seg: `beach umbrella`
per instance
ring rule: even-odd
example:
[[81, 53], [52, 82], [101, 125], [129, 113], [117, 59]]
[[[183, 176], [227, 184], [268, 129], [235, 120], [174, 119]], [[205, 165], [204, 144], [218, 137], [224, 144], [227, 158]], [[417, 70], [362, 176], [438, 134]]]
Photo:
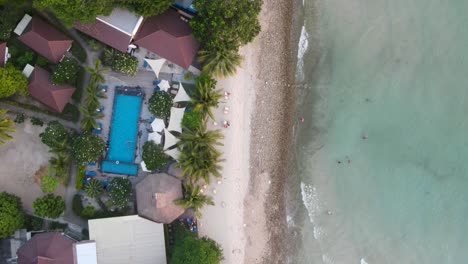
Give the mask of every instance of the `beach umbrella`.
[[165, 150], [175, 145], [176, 145], [179, 140], [178, 138], [177, 138], [171, 133], [166, 129], [164, 129], [164, 148]]
[[175, 160], [178, 161], [178, 160], [180, 156], [180, 151], [176, 148], [172, 149], [163, 151], [166, 152], [164, 153], [171, 157]]
[[165, 125], [164, 120], [157, 118], [156, 118], [152, 121], [151, 126], [153, 131], [156, 132], [161, 132], [165, 127]]
[[159, 133], [155, 132], [151, 133], [149, 133], [148, 136], [148, 141], [152, 141], [156, 143], [156, 144], [160, 144], [161, 142], [161, 135]]
[[147, 172], [151, 172], [147, 169], [145, 162], [143, 160], [140, 164], [143, 171]]
[[177, 94], [174, 99], [173, 102], [187, 102], [192, 100], [186, 92], [181, 83], [179, 81], [179, 88]]
[[167, 91], [170, 87], [170, 85], [168, 81], [166, 80], [160, 80], [162, 81], [158, 84], [158, 88], [159, 87], [161, 91], [166, 91], [167, 93]]
[[145, 58], [145, 60], [151, 68], [155, 74], [158, 79], [159, 73], [162, 67], [166, 61], [165, 59], [149, 59]]
[[173, 131], [182, 132], [182, 128], [181, 125], [183, 117], [185, 112], [185, 108], [178, 108], [172, 107], [171, 110], [169, 124], [167, 128], [169, 131]]

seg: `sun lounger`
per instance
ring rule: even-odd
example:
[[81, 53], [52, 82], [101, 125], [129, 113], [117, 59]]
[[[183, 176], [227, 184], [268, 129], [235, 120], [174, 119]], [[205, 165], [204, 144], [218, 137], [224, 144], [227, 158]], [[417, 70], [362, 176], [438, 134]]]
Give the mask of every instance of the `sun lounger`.
[[108, 88], [108, 86], [106, 85], [100, 85], [100, 83], [97, 87], [98, 90], [103, 92], [107, 92]]
[[86, 165], [90, 166], [96, 166], [96, 162], [91, 162]]
[[96, 172], [94, 171], [85, 171], [85, 175], [89, 177], [93, 177], [96, 176]]
[[161, 82], [161, 80], [157, 80], [159, 79], [153, 81], [153, 85], [159, 85]]
[[102, 132], [102, 123], [98, 123], [98, 127], [97, 129], [93, 129], [92, 132], [94, 134], [101, 134]]

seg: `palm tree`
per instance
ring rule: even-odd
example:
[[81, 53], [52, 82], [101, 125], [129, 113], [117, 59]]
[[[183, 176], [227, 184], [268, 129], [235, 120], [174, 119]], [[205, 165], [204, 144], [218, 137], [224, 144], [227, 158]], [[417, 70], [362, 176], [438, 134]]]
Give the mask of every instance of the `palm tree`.
[[199, 52], [199, 61], [204, 64], [203, 71], [207, 73], [216, 77], [226, 77], [231, 76], [236, 73], [236, 69], [242, 62], [242, 57], [238, 54], [238, 50], [228, 49], [223, 49], [219, 50], [213, 49], [208, 50], [203, 50]]
[[102, 93], [100, 92], [96, 89], [96, 85], [90, 84], [85, 89], [85, 97], [83, 101], [83, 104], [88, 105], [95, 105], [97, 109], [100, 105], [99, 99], [103, 99], [107, 97]]
[[201, 189], [199, 186], [194, 186], [189, 184], [184, 186], [185, 192], [184, 198], [174, 201], [174, 203], [181, 206], [185, 209], [192, 208], [199, 219], [202, 215], [200, 211], [203, 206], [208, 205], [214, 205], [214, 203], [212, 197], [202, 194]]
[[57, 153], [57, 157], [53, 157], [48, 161], [50, 162], [50, 166], [49, 171], [51, 176], [55, 176], [55, 177], [66, 181], [68, 179], [69, 173], [70, 162], [71, 160], [70, 155], [66, 153]]
[[205, 116], [207, 115], [214, 120], [215, 118], [210, 108], [218, 107], [218, 105], [220, 100], [223, 96], [221, 90], [214, 90], [215, 84], [216, 86], [216, 81], [210, 77], [206, 75], [201, 75], [197, 80], [195, 92], [192, 96], [192, 103], [194, 106], [194, 110], [201, 113]]
[[178, 147], [183, 150], [184, 148], [188, 148], [192, 151], [197, 151], [204, 148], [207, 148], [214, 153], [220, 154], [219, 153], [215, 146], [223, 146], [222, 142], [218, 141], [224, 138], [220, 130], [213, 130], [207, 131], [206, 123], [202, 123], [198, 128], [192, 130], [184, 126], [184, 132], [179, 137], [180, 141], [178, 143]]
[[70, 153], [71, 148], [69, 140], [69, 138], [67, 137], [60, 141], [56, 140], [54, 140], [54, 144], [50, 146], [50, 152], [58, 154], [60, 153], [65, 155], [66, 154]]
[[15, 132], [15, 128], [13, 120], [9, 119], [6, 115], [7, 110], [3, 109], [0, 109], [0, 145], [6, 144], [5, 143], [5, 142], [12, 139], [12, 137], [9, 133]]
[[188, 175], [190, 183], [197, 183], [203, 181], [209, 184], [211, 174], [217, 178], [221, 178], [221, 172], [222, 166], [218, 165], [225, 160], [220, 158], [220, 153], [213, 152], [208, 148], [200, 148], [196, 151], [195, 151], [189, 147], [185, 147], [182, 151], [180, 155], [178, 165], [182, 170], [182, 176], [187, 177]]
[[99, 127], [98, 123], [96, 120], [104, 117], [104, 114], [96, 111], [98, 109], [95, 107], [80, 107], [80, 111], [83, 116], [83, 117], [80, 121], [82, 128], [85, 132], [89, 132], [93, 129], [98, 129]]
[[92, 198], [96, 198], [100, 196], [102, 192], [103, 188], [99, 180], [93, 179], [87, 183], [85, 187], [85, 191], [88, 196]]
[[92, 67], [86, 67], [87, 71], [91, 74], [91, 80], [90, 82], [96, 85], [97, 84], [100, 82], [105, 82], [105, 79], [103, 75], [101, 74], [108, 68], [102, 67], [102, 63], [101, 60], [97, 59], [95, 63], [94, 68]]

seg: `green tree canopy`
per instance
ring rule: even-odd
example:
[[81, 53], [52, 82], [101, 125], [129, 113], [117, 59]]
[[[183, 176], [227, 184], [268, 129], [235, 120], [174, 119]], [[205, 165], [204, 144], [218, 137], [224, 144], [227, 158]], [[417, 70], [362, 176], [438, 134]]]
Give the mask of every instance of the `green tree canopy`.
[[147, 141], [143, 146], [143, 151], [142, 158], [145, 163], [148, 170], [155, 170], [160, 168], [167, 164], [168, 160], [168, 156], [164, 153], [163, 148], [162, 146], [152, 141]]
[[45, 193], [53, 193], [59, 184], [61, 182], [54, 177], [49, 175], [45, 175], [41, 180], [41, 190]]
[[114, 0], [101, 0], [97, 1], [79, 0], [36, 0], [32, 2], [34, 7], [43, 10], [49, 10], [53, 12], [57, 18], [59, 18], [66, 26], [70, 27], [77, 21], [87, 23], [91, 23], [95, 21], [96, 16], [101, 15], [109, 15], [113, 8]]
[[22, 72], [10, 65], [9, 65], [4, 68], [0, 66], [0, 98], [4, 98], [9, 97], [17, 93], [25, 95], [28, 94], [28, 81], [26, 77], [22, 73]]
[[182, 120], [182, 127], [187, 128], [191, 130], [193, 130], [199, 127], [204, 121], [203, 114], [200, 112], [192, 110], [193, 111], [186, 111]]
[[3, 145], [7, 140], [11, 140], [12, 136], [9, 134], [15, 131], [15, 126], [14, 121], [8, 118], [6, 114], [7, 110], [3, 109], [0, 109], [0, 145]]
[[92, 198], [96, 198], [100, 196], [102, 192], [103, 188], [99, 180], [93, 179], [92, 180], [85, 184], [85, 191], [88, 196]]
[[1, 192], [0, 195], [0, 239], [6, 238], [14, 233], [14, 231], [22, 227], [25, 220], [25, 216], [22, 209], [22, 204], [20, 198], [14, 195], [5, 192]]
[[33, 208], [38, 216], [50, 218], [58, 218], [65, 210], [65, 206], [66, 208], [65, 202], [63, 198], [59, 196], [55, 196], [52, 194], [48, 194], [41, 198], [37, 198], [33, 203]]
[[217, 82], [207, 74], [203, 74], [196, 79], [196, 87], [195, 91], [192, 96], [192, 103], [194, 107], [194, 111], [200, 112], [205, 116], [207, 115], [214, 120], [215, 118], [211, 110], [213, 108], [217, 108], [220, 100], [223, 96], [221, 90], [214, 90]]
[[78, 63], [75, 59], [71, 58], [65, 57], [55, 68], [52, 75], [52, 82], [55, 84], [66, 84], [74, 86], [76, 85], [78, 74], [80, 67]]
[[226, 77], [234, 75], [236, 72], [242, 61], [242, 57], [238, 53], [238, 49], [208, 49], [200, 51], [198, 60], [202, 63], [203, 67], [202, 70], [207, 73], [213, 76], [218, 77]]
[[103, 139], [93, 134], [86, 133], [74, 138], [72, 145], [72, 152], [73, 156], [78, 163], [96, 162], [102, 155], [104, 153], [106, 145]]
[[121, 6], [133, 11], [139, 15], [147, 17], [151, 16], [155, 16], [160, 14], [167, 10], [174, 2], [174, 0], [118, 0]]
[[224, 49], [237, 51], [240, 46], [251, 42], [261, 29], [258, 19], [258, 15], [261, 10], [262, 0], [238, 0], [234, 1], [224, 0], [197, 0], [194, 3], [198, 13], [190, 23], [196, 38], [201, 42], [205, 49], [214, 50]]
[[173, 254], [171, 258], [171, 264], [218, 264], [224, 259], [222, 250], [219, 244], [218, 245], [215, 241], [205, 237], [198, 239], [192, 236], [185, 236], [183, 240], [175, 244]]
[[150, 112], [158, 118], [164, 119], [170, 116], [170, 111], [173, 104], [172, 98], [169, 94], [169, 93], [162, 91], [158, 91], [154, 93], [153, 93], [152, 97], [149, 100], [149, 102], [148, 107]]
[[67, 145], [68, 143], [69, 136], [68, 132], [64, 126], [58, 121], [54, 120], [49, 122], [44, 132], [39, 135], [43, 143], [51, 148], [57, 147], [61, 143], [59, 142], [67, 141]]
[[201, 188], [199, 186], [195, 186], [190, 184], [185, 184], [184, 187], [185, 191], [184, 198], [175, 201], [176, 204], [180, 205], [185, 209], [192, 208], [198, 218], [202, 218], [202, 215], [200, 211], [205, 205], [213, 205], [215, 204], [212, 198], [212, 197], [205, 195], [201, 192]]
[[123, 178], [117, 177], [112, 179], [110, 183], [109, 190], [109, 195], [113, 204], [114, 205], [119, 208], [124, 208], [128, 206], [132, 192], [132, 185], [130, 181], [126, 178]]

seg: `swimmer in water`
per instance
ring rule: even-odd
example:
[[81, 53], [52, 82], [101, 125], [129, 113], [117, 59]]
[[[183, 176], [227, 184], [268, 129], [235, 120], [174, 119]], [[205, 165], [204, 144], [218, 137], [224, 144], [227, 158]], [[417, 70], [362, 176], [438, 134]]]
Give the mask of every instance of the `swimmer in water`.
[[301, 123], [304, 123], [305, 119], [306, 118], [302, 117], [300, 119]]

